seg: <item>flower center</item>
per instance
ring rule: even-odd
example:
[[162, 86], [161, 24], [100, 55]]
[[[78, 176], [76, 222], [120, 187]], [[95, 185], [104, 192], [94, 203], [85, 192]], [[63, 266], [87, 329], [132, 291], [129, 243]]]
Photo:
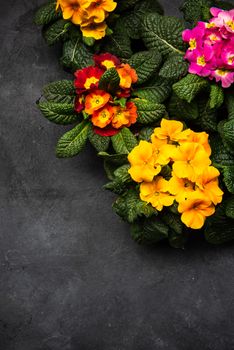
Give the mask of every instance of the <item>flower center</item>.
[[206, 64], [205, 58], [203, 54], [201, 57], [200, 55], [197, 59], [197, 63], [199, 66], [203, 66], [203, 68]]
[[196, 39], [194, 38], [189, 40], [189, 46], [190, 44], [189, 50], [193, 50], [196, 49], [197, 43], [196, 44]]
[[207, 23], [206, 26], [207, 28], [211, 28], [215, 27], [215, 23], [211, 22], [209, 23]]
[[234, 21], [230, 20], [231, 21], [226, 22], [227, 26], [232, 30], [234, 31]]
[[222, 69], [218, 69], [217, 71], [216, 69], [216, 73], [221, 76], [223, 76], [227, 75], [229, 71], [227, 70]]
[[85, 88], [88, 89], [90, 88], [92, 84], [95, 84], [100, 80], [95, 77], [89, 77], [91, 78], [87, 78], [84, 85]]
[[233, 64], [234, 62], [234, 54], [232, 57], [231, 55], [228, 59], [228, 64]]

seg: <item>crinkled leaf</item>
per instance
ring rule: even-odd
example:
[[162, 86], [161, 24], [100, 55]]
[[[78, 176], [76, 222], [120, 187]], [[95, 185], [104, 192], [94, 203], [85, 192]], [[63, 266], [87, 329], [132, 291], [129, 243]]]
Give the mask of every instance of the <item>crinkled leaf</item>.
[[139, 132], [139, 140], [143, 140], [150, 141], [151, 137], [151, 135], [152, 135], [154, 131], [154, 127], [151, 127], [148, 126], [141, 128]]
[[234, 194], [234, 166], [223, 166], [222, 169], [223, 176], [224, 180], [224, 182], [227, 188], [230, 193]]
[[229, 93], [228, 92], [226, 100], [228, 112], [228, 119], [234, 119], [234, 93], [233, 91]]
[[88, 66], [93, 65], [93, 55], [89, 48], [82, 43], [81, 38], [77, 37], [79, 38], [72, 38], [64, 43], [63, 50], [63, 55], [61, 59], [62, 64], [67, 67], [73, 69], [71, 70], [76, 70], [81, 69]]
[[197, 102], [195, 100], [190, 103], [186, 102], [186, 101], [181, 99], [174, 93], [173, 93], [170, 99], [168, 107], [168, 110], [171, 118], [174, 118], [178, 120], [186, 120], [191, 121], [197, 119], [199, 116], [199, 111]]
[[[43, 89], [43, 94], [45, 98], [49, 101], [60, 103], [72, 103], [74, 102], [75, 94], [75, 90], [73, 81], [69, 80], [60, 80], [62, 81], [57, 81], [47, 84]], [[74, 106], [73, 109], [74, 111]]]
[[217, 109], [222, 106], [222, 105], [224, 101], [224, 94], [223, 89], [220, 85], [216, 84], [212, 84], [211, 86], [210, 97], [210, 108], [213, 109]]
[[161, 77], [175, 80], [179, 80], [180, 79], [188, 73], [188, 64], [184, 59], [182, 55], [176, 54], [171, 54], [164, 63], [163, 66], [160, 71], [159, 74]]
[[172, 83], [169, 81], [165, 79], [156, 76], [155, 79], [150, 82], [146, 83], [145, 86], [139, 88], [133, 91], [132, 95], [155, 103], [162, 103], [170, 96]]
[[137, 108], [137, 113], [138, 115], [137, 122], [144, 125], [151, 124], [159, 120], [164, 117], [166, 113], [166, 109], [164, 105], [162, 104], [156, 104], [156, 103], [141, 99], [135, 99], [134, 102]]
[[71, 22], [66, 21], [62, 19], [59, 20], [55, 22], [50, 26], [43, 31], [43, 35], [48, 45], [52, 45], [54, 44], [65, 37], [71, 25]]
[[54, 1], [49, 3], [48, 3], [39, 8], [35, 15], [34, 20], [37, 25], [46, 25], [62, 17], [62, 15], [61, 11], [56, 11], [56, 2]]
[[142, 38], [145, 44], [148, 49], [158, 49], [161, 54], [164, 55], [175, 53], [184, 54], [185, 45], [182, 39], [182, 33], [185, 28], [184, 27], [182, 21], [174, 17], [165, 16], [161, 16], [156, 13], [152, 13], [146, 15], [143, 20], [142, 25], [141, 32]]
[[226, 202], [225, 212], [227, 216], [228, 217], [232, 219], [234, 219], [234, 195], [232, 195]]
[[99, 89], [103, 90], [110, 93], [114, 94], [119, 88], [120, 81], [120, 77], [118, 73], [115, 68], [111, 68], [105, 71], [105, 72], [100, 79], [99, 84]]
[[56, 153], [57, 157], [62, 158], [72, 157], [80, 153], [81, 151], [84, 147], [88, 138], [88, 135], [90, 127], [90, 123], [83, 121], [72, 129], [63, 135], [59, 140], [57, 144], [56, 151]]
[[209, 85], [208, 81], [204, 78], [197, 75], [189, 74], [188, 75], [173, 85], [173, 89], [177, 96], [182, 99], [187, 101], [189, 103], [195, 98], [198, 93], [209, 87]]
[[123, 12], [132, 8], [141, 0], [118, 0], [118, 5], [116, 11], [117, 12]]
[[234, 150], [234, 119], [231, 119], [227, 121], [223, 121], [218, 124], [218, 130], [221, 136], [224, 143], [233, 154]]
[[139, 52], [133, 55], [128, 61], [131, 67], [132, 67], [136, 70], [138, 78], [137, 84], [142, 84], [148, 80], [150, 78], [156, 73], [161, 63], [162, 57], [158, 50], [151, 50], [149, 51], [145, 51]]
[[125, 164], [120, 167], [114, 170], [113, 175], [112, 181], [104, 186], [104, 188], [113, 192], [117, 194], [122, 194], [124, 191], [125, 193], [126, 187], [127, 185], [132, 182], [132, 180], [130, 175], [128, 172], [130, 166], [129, 164]]
[[50, 121], [57, 124], [64, 125], [72, 124], [78, 120], [78, 114], [75, 113], [73, 104], [65, 103], [45, 102], [39, 102], [38, 106], [41, 111], [46, 118]]
[[146, 219], [142, 222], [136, 223], [132, 225], [131, 229], [131, 233], [132, 237], [136, 242], [141, 243], [155, 244], [164, 239], [168, 238], [169, 231], [169, 227], [161, 221], [159, 217], [157, 217], [153, 216], [152, 218]]
[[183, 228], [183, 224], [181, 220], [179, 215], [174, 214], [169, 211], [167, 211], [162, 213], [162, 218], [163, 222], [167, 224], [170, 228], [178, 234], [182, 234]]
[[90, 142], [93, 146], [98, 152], [102, 152], [107, 150], [109, 146], [110, 142], [110, 137], [106, 137], [96, 134], [93, 130], [93, 128], [90, 128], [89, 133], [89, 140]]
[[216, 164], [218, 167], [218, 165], [223, 166], [223, 165], [230, 166], [234, 165], [234, 156], [230, 154], [224, 145], [221, 138], [218, 133], [216, 133], [212, 135], [211, 134], [209, 139], [210, 141], [212, 151], [211, 158], [212, 162]]
[[184, 14], [185, 21], [195, 24], [200, 20], [201, 21], [208, 21], [211, 17], [210, 10], [209, 12], [211, 5], [212, 7], [212, 1], [208, 0], [185, 0], [183, 4], [180, 9]]
[[137, 144], [137, 140], [136, 138], [131, 131], [127, 128], [123, 128], [115, 135], [111, 137], [112, 142], [114, 150], [119, 154], [128, 154]]
[[198, 106], [199, 114], [199, 118], [195, 120], [195, 123], [201, 130], [209, 132], [213, 132], [217, 131], [217, 114], [215, 110], [211, 109], [210, 108], [206, 96], [203, 96], [205, 97], [199, 95], [199, 96], [196, 101]]

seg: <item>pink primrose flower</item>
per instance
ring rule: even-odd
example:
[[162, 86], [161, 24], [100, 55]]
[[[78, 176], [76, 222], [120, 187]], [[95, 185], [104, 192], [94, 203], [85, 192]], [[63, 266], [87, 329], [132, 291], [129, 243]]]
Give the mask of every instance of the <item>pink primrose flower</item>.
[[234, 82], [234, 72], [229, 70], [221, 69], [217, 69], [213, 71], [212, 71], [210, 76], [210, 80], [211, 79], [215, 78], [216, 82], [217, 82], [221, 81], [222, 85], [223, 88], [227, 88], [231, 86]]

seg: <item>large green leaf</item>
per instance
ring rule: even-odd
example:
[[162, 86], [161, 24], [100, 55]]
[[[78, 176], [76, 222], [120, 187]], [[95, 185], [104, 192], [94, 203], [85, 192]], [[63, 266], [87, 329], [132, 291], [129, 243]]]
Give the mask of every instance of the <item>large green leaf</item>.
[[109, 146], [110, 141], [110, 137], [106, 137], [96, 134], [93, 130], [93, 128], [90, 128], [89, 133], [89, 140], [90, 142], [93, 146], [98, 152], [102, 152], [107, 150]]
[[144, 86], [137, 89], [133, 91], [132, 95], [155, 103], [162, 103], [170, 96], [171, 90], [171, 85], [172, 85], [171, 81], [166, 80], [156, 76], [152, 81], [145, 84]]
[[188, 70], [188, 64], [184, 59], [182, 55], [176, 54], [170, 54], [167, 59], [164, 63], [163, 66], [160, 71], [159, 74], [161, 77], [175, 80], [179, 80], [180, 79], [187, 74]]
[[195, 24], [200, 20], [201, 21], [208, 21], [211, 17], [210, 11], [209, 11], [212, 6], [212, 1], [208, 0], [185, 0], [183, 4], [180, 9], [183, 11], [185, 20], [188, 22]]
[[73, 104], [65, 103], [45, 102], [39, 102], [38, 106], [45, 117], [52, 122], [57, 124], [64, 125], [72, 124], [78, 120], [78, 114], [75, 113]]
[[52, 45], [54, 44], [65, 37], [72, 23], [63, 19], [61, 19], [55, 22], [50, 26], [43, 31], [43, 35], [48, 45]]
[[63, 135], [59, 140], [57, 144], [56, 151], [56, 153], [57, 157], [62, 158], [72, 157], [80, 153], [81, 151], [84, 147], [88, 138], [88, 135], [90, 127], [90, 123], [83, 121], [72, 129]]
[[127, 185], [132, 182], [132, 180], [130, 175], [128, 172], [130, 166], [129, 164], [125, 164], [120, 167], [114, 170], [112, 175], [113, 175], [112, 181], [108, 183], [103, 187], [117, 194], [121, 194], [125, 192], [126, 190]]
[[142, 84], [148, 80], [150, 78], [156, 73], [161, 63], [162, 57], [158, 50], [151, 50], [149, 51], [145, 51], [139, 52], [133, 55], [128, 61], [131, 67], [132, 67], [136, 70], [138, 78], [137, 84]]
[[57, 81], [47, 84], [43, 89], [43, 94], [45, 98], [49, 101], [60, 103], [73, 103], [76, 95], [73, 81], [69, 80], [60, 80], [62, 81]]
[[234, 151], [234, 119], [229, 119], [231, 120], [220, 122], [218, 126], [218, 130], [223, 140], [223, 141], [228, 147], [231, 151]]
[[209, 132], [213, 132], [217, 131], [217, 114], [215, 110], [210, 108], [209, 103], [206, 96], [200, 96], [200, 94], [196, 100], [198, 106], [199, 114], [199, 118], [195, 120], [195, 123], [199, 129], [205, 131]]
[[56, 11], [56, 2], [54, 1], [47, 4], [46, 4], [39, 8], [35, 15], [34, 20], [37, 25], [46, 25], [62, 17], [62, 15], [61, 11]]
[[191, 121], [197, 119], [199, 116], [199, 110], [197, 102], [195, 100], [190, 103], [186, 102], [186, 101], [181, 99], [174, 93], [173, 93], [169, 102], [168, 109], [171, 118], [174, 118], [178, 120], [186, 120]]
[[115, 153], [124, 154], [128, 154], [137, 144], [137, 140], [136, 138], [131, 131], [127, 128], [123, 128], [120, 132], [115, 135], [111, 137], [114, 150], [117, 152]]
[[142, 38], [145, 44], [148, 49], [158, 49], [161, 54], [164, 55], [175, 53], [184, 54], [185, 45], [182, 39], [182, 33], [185, 28], [184, 27], [182, 21], [174, 17], [165, 16], [161, 16], [156, 13], [152, 13], [146, 15], [143, 20], [142, 25]]
[[222, 105], [224, 101], [224, 94], [223, 89], [220, 85], [216, 84], [212, 84], [211, 86], [210, 97], [210, 108], [213, 109], [217, 109], [222, 106]]
[[222, 169], [223, 176], [224, 178], [224, 182], [227, 188], [230, 193], [234, 194], [234, 166], [223, 166]]
[[182, 99], [187, 101], [189, 103], [195, 98], [198, 93], [209, 87], [209, 85], [208, 81], [204, 78], [197, 75], [189, 74], [188, 75], [173, 85], [173, 89], [177, 96]]
[[161, 221], [159, 217], [155, 216], [152, 217], [144, 220], [143, 222], [135, 223], [132, 225], [131, 232], [132, 237], [136, 242], [141, 243], [147, 243], [152, 244], [157, 243], [162, 240], [169, 237], [168, 236], [169, 232], [169, 228], [166, 224]]
[[214, 162], [216, 166], [234, 166], [234, 156], [230, 154], [223, 143], [221, 138], [219, 134], [217, 133], [210, 135], [210, 141], [212, 152], [211, 157], [213, 164]]
[[110, 93], [115, 94], [115, 93], [119, 88], [120, 81], [120, 77], [118, 73], [115, 68], [111, 68], [105, 71], [105, 72], [102, 76], [99, 82], [99, 89], [103, 90]]
[[164, 117], [166, 113], [166, 109], [164, 105], [162, 104], [156, 104], [156, 103], [141, 99], [135, 99], [134, 102], [137, 107], [137, 112], [138, 116], [137, 121], [141, 124], [151, 124], [159, 120]]
[[73, 69], [71, 70], [76, 70], [81, 69], [88, 66], [93, 65], [93, 55], [89, 48], [85, 45], [82, 42], [80, 37], [76, 38], [77, 37], [74, 37], [64, 43], [63, 50], [63, 55], [61, 59], [62, 64], [67, 67]]

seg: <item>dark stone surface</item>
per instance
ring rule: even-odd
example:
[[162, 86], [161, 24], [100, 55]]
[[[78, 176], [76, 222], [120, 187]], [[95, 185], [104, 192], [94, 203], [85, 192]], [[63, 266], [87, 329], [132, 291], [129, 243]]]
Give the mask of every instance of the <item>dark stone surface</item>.
[[[67, 76], [57, 62], [58, 53], [56, 48], [48, 48], [41, 37], [40, 31], [32, 23], [33, 12], [43, 1], [1, 0], [1, 19], [0, 28], [1, 51], [0, 62], [1, 102], [0, 203], [1, 265], [0, 306], [0, 350], [7, 350], [217, 350], [234, 350], [233, 326], [234, 320], [233, 270], [234, 262], [233, 245], [214, 247], [199, 242], [183, 251], [178, 251], [163, 245], [153, 249], [136, 245], [130, 238], [128, 227], [112, 211], [111, 206], [114, 196], [101, 189], [106, 180], [100, 162], [91, 148], [83, 152], [79, 157], [68, 160], [55, 159], [54, 148], [57, 139], [64, 131], [62, 127], [55, 126], [43, 119], [35, 105], [44, 84]], [[171, 15], [175, 13], [176, 2], [163, 1]]]

